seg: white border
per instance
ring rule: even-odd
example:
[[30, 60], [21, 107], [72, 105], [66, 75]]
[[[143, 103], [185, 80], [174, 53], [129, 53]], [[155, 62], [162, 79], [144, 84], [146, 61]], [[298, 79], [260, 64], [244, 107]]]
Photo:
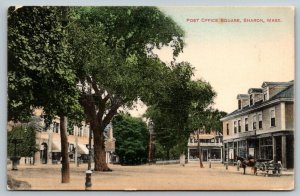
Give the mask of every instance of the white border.
[[[0, 178], [1, 182], [0, 195], [20, 195], [24, 196], [31, 195], [51, 195], [55, 194], [62, 195], [70, 195], [74, 196], [83, 194], [96, 195], [101, 195], [105, 194], [114, 195], [140, 195], [141, 193], [144, 195], [153, 195], [159, 192], [106, 192], [79, 192], [69, 191], [65, 192], [53, 191], [45, 191], [41, 192], [37, 191], [6, 191], [6, 125], [7, 111], [6, 107], [7, 101], [7, 80], [6, 76], [7, 70], [7, 55], [6, 51], [7, 43], [6, 37], [7, 25], [6, 15], [8, 6], [13, 5], [70, 5], [87, 5], [115, 5], [113, 6], [122, 5], [135, 5], [176, 6], [192, 5], [196, 6], [296, 6], [296, 12], [300, 7], [300, 1], [292, 0], [242, 0], [244, 1], [236, 0], [184, 0], [186, 1], [178, 0], [174, 0], [170, 1], [166, 0], [142, 0], [138, 1], [130, 0], [114, 0], [116, 1], [108, 0], [64, 0], [66, 1], [58, 0], [0, 0], [0, 45], [1, 43], [0, 55], [0, 108], [2, 108], [0, 115], [0, 146], [1, 144], [0, 153], [0, 161], [1, 165], [0, 170]], [[295, 169], [296, 174], [295, 185], [296, 189], [293, 191], [276, 192], [272, 191], [265, 192], [259, 191], [244, 192], [236, 191], [231, 191], [223, 192], [225, 191], [211, 192], [204, 191], [198, 192], [185, 192], [179, 191], [170, 193], [173, 195], [197, 195], [201, 194], [210, 195], [224, 195], [239, 196], [240, 194], [247, 195], [255, 195], [259, 194], [267, 196], [282, 195], [288, 194], [291, 195], [299, 195], [300, 191], [297, 188], [299, 184], [297, 179], [299, 175], [299, 169]], [[299, 95], [299, 83], [296, 78], [296, 105], [295, 120], [299, 115], [299, 107], [297, 103]], [[295, 149], [298, 149], [298, 143], [300, 140], [299, 135], [295, 130]], [[295, 167], [299, 166], [299, 156], [295, 156]], [[295, 61], [298, 62], [299, 58], [299, 50], [296, 49], [296, 57]], [[296, 36], [295, 48], [296, 47], [300, 45], [299, 40]], [[299, 25], [296, 23], [295, 36], [299, 31]], [[169, 195], [170, 192], [160, 192], [159, 195]], [[296, 65], [295, 76], [300, 75]], [[296, 120], [296, 131], [299, 126], [299, 121]], [[296, 14], [296, 21], [299, 21], [299, 15]]]

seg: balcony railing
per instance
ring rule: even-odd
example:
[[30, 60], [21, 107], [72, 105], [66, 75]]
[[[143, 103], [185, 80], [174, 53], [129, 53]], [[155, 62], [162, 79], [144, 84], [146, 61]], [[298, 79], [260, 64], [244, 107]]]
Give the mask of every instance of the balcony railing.
[[[223, 143], [206, 143], [200, 142], [200, 146], [223, 146]], [[196, 142], [194, 143], [188, 142], [188, 146], [198, 146], [198, 143]]]

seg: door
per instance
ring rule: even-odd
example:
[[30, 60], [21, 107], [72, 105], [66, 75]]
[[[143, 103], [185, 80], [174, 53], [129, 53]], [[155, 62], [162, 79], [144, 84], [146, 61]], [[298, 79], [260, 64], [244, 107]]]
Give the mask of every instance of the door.
[[208, 150], [207, 149], [203, 149], [203, 161], [208, 161]]

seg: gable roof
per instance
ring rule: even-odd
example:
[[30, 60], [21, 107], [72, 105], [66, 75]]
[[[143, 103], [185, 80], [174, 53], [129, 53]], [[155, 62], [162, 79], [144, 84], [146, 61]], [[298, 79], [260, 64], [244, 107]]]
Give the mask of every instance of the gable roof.
[[263, 89], [261, 88], [250, 88], [248, 91], [249, 94], [254, 93], [262, 93], [263, 91]]
[[294, 98], [294, 86], [293, 84], [289, 86], [285, 89], [281, 91], [272, 97], [271, 100], [281, 98]]
[[238, 94], [237, 97], [237, 99], [248, 99], [249, 97], [249, 95], [247, 94]]
[[294, 83], [293, 79], [292, 81], [286, 82], [266, 82], [268, 81], [263, 82], [262, 87], [262, 88], [266, 86], [288, 86], [293, 84]]

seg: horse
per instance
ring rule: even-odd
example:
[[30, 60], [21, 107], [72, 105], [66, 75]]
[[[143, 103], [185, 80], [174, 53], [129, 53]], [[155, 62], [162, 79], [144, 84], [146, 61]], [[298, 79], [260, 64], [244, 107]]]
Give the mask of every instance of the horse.
[[255, 167], [256, 161], [252, 156], [249, 156], [248, 159], [246, 159], [242, 157], [236, 156], [236, 158], [238, 162], [238, 164], [242, 164], [241, 165], [244, 170], [243, 174], [245, 175], [246, 173], [246, 168], [247, 166], [253, 168], [254, 172], [255, 175], [257, 172], [257, 168]]

